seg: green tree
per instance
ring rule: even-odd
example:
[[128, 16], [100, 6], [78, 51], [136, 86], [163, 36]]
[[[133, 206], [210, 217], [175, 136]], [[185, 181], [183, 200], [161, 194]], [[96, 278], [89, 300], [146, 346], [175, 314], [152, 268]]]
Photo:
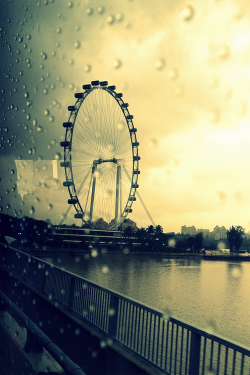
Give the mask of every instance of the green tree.
[[243, 236], [245, 233], [245, 231], [243, 227], [241, 226], [235, 226], [237, 227], [232, 226], [227, 232], [227, 238], [230, 249], [230, 252], [233, 252], [234, 247], [235, 249], [235, 250], [238, 254], [241, 245], [243, 241]]
[[130, 245], [132, 241], [133, 234], [134, 234], [133, 230], [129, 225], [128, 227], [124, 229], [123, 236], [127, 245]]
[[194, 245], [194, 250], [199, 251], [202, 249], [203, 245], [203, 236], [202, 232], [200, 232], [196, 234], [194, 238], [194, 242], [193, 247]]

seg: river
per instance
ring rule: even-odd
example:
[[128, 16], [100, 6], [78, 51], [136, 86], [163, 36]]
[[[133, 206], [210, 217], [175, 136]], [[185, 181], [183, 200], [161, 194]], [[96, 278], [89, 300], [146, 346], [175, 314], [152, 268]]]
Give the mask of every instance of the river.
[[250, 262], [222, 261], [215, 261], [196, 258], [170, 259], [140, 255], [108, 254], [98, 254], [94, 251], [93, 256], [87, 254], [74, 257], [66, 254], [51, 258], [41, 258], [47, 261], [70, 271], [104, 287], [111, 289], [131, 297], [152, 307], [160, 309], [174, 317], [182, 319], [196, 326], [207, 329], [250, 347]]

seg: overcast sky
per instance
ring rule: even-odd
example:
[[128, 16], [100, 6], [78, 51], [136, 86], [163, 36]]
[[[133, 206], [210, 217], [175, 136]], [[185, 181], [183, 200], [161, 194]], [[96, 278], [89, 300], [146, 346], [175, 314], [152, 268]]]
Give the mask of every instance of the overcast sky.
[[[58, 222], [61, 215], [67, 208], [67, 189], [56, 187], [62, 192], [57, 195], [54, 184], [45, 190], [41, 187], [34, 193], [40, 197], [34, 204], [30, 201], [21, 206], [21, 199], [15, 190], [16, 176], [14, 159], [51, 159], [60, 158], [61, 149], [59, 144], [64, 136], [63, 121], [67, 121], [68, 115], [67, 106], [75, 104], [74, 93], [80, 90], [81, 86], [96, 79], [105, 80], [117, 86], [117, 92], [123, 92], [125, 102], [129, 103], [140, 144], [139, 150], [141, 158], [140, 167], [139, 192], [156, 224], [162, 225], [164, 230], [179, 232], [182, 225], [212, 229], [217, 225], [228, 228], [232, 225], [242, 225], [248, 233], [250, 229], [250, 102], [250, 3], [242, 0], [182, 1], [143, 0], [69, 1], [60, 0], [22, 1], [14, 0], [10, 3], [1, 2], [1, 88], [1, 129], [0, 133], [1, 153], [1, 208], [4, 213], [14, 214], [13, 210], [23, 210], [18, 216], [31, 211], [32, 216], [38, 219], [51, 218], [52, 222]], [[138, 200], [133, 206], [133, 213], [129, 216], [140, 227], [151, 224]]]

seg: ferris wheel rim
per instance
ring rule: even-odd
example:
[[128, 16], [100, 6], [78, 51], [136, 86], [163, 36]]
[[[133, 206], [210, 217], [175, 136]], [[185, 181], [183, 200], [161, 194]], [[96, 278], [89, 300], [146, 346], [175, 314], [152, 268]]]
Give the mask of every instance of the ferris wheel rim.
[[[128, 197], [126, 203], [122, 212], [120, 212], [120, 217], [119, 224], [121, 224], [132, 210], [131, 207], [136, 198], [135, 197], [136, 191], [139, 186], [138, 183], [138, 175], [140, 174], [139, 167], [139, 162], [140, 158], [138, 154], [138, 148], [139, 144], [136, 135], [136, 129], [133, 123], [133, 118], [128, 109], [128, 104], [123, 101], [122, 94], [115, 91], [116, 87], [114, 86], [108, 86], [106, 81], [101, 82], [92, 80], [91, 85], [83, 85], [84, 92], [74, 94], [76, 99], [75, 105], [67, 107], [70, 113], [68, 122], [62, 125], [66, 128], [65, 137], [65, 141], [60, 143], [64, 150], [64, 162], [60, 164], [65, 170], [66, 181], [62, 184], [68, 188], [70, 198], [67, 203], [74, 205], [76, 211], [75, 218], [81, 218], [84, 223], [88, 223], [91, 227], [96, 228], [93, 222], [84, 218], [85, 214], [84, 210], [78, 198], [78, 194], [74, 180], [74, 176], [72, 164], [72, 145], [75, 126], [79, 111], [82, 105], [88, 96], [96, 90], [104, 90], [116, 101], [119, 106], [125, 120], [130, 137], [130, 141], [132, 154], [132, 172], [130, 177], [131, 181]], [[111, 230], [114, 226], [113, 224], [110, 228]]]

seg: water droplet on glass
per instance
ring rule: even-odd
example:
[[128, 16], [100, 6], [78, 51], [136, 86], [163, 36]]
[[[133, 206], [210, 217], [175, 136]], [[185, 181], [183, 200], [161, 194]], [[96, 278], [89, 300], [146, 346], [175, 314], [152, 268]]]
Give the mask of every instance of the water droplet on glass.
[[182, 20], [187, 22], [192, 20], [194, 18], [195, 12], [194, 7], [192, 5], [188, 5], [182, 10], [181, 14], [181, 18]]
[[85, 72], [90, 72], [91, 70], [91, 65], [87, 64], [87, 66], [86, 64], [84, 68]]
[[176, 242], [174, 238], [172, 238], [168, 240], [168, 246], [172, 248], [174, 248], [176, 244]]
[[217, 327], [216, 322], [214, 320], [210, 320], [209, 322], [208, 320], [208, 324], [206, 330], [207, 333], [212, 335], [216, 333]]
[[215, 109], [211, 111], [210, 116], [210, 120], [215, 123], [217, 123], [220, 119], [220, 111], [217, 109]]
[[73, 7], [73, 3], [74, 2], [70, 1], [68, 3], [68, 8], [72, 8]]
[[103, 14], [105, 10], [106, 9], [102, 6], [99, 6], [98, 9], [97, 9], [99, 14]]
[[157, 139], [153, 138], [151, 138], [148, 143], [148, 145], [151, 149], [155, 149], [158, 145], [158, 143]]
[[88, 9], [87, 7], [86, 13], [87, 15], [91, 15], [93, 13], [93, 9], [89, 7]]
[[121, 60], [117, 59], [116, 58], [113, 64], [113, 66], [115, 69], [119, 69], [122, 65], [122, 64]]
[[80, 48], [81, 44], [79, 41], [76, 41], [74, 45], [74, 46], [76, 49]]
[[119, 122], [117, 125], [117, 129], [119, 130], [123, 130], [125, 126], [126, 125], [122, 122]]
[[169, 76], [169, 80], [173, 81], [177, 79], [178, 77], [178, 73], [177, 69], [173, 68], [169, 71], [168, 78]]
[[106, 265], [102, 266], [102, 273], [106, 274], [107, 272], [108, 274], [109, 270], [108, 266], [104, 266]]
[[31, 205], [30, 211], [30, 215], [33, 215], [35, 211], [34, 207], [32, 206]]
[[106, 341], [105, 340], [101, 340], [100, 342], [100, 346], [101, 348], [105, 348], [107, 345]]
[[123, 250], [123, 254], [126, 255], [128, 255], [130, 251], [129, 252], [129, 248], [125, 247]]
[[92, 249], [91, 252], [91, 256], [94, 258], [98, 256], [98, 251], [96, 249]]
[[40, 126], [37, 126], [37, 132], [42, 132], [43, 130], [42, 126], [38, 125]]
[[109, 15], [107, 19], [107, 23], [109, 24], [113, 24], [115, 21], [115, 17], [113, 15]]
[[49, 209], [49, 211], [53, 209], [53, 205], [52, 204], [48, 204], [47, 209], [48, 211]]
[[122, 21], [124, 17], [122, 13], [117, 13], [115, 19], [116, 17], [116, 21], [118, 22], [121, 22]]
[[61, 160], [62, 156], [61, 157], [61, 152], [60, 154], [59, 152], [55, 154], [55, 159], [57, 160]]
[[155, 65], [155, 69], [159, 71], [163, 70], [166, 64], [164, 59], [162, 58], [160, 58], [156, 60]]

